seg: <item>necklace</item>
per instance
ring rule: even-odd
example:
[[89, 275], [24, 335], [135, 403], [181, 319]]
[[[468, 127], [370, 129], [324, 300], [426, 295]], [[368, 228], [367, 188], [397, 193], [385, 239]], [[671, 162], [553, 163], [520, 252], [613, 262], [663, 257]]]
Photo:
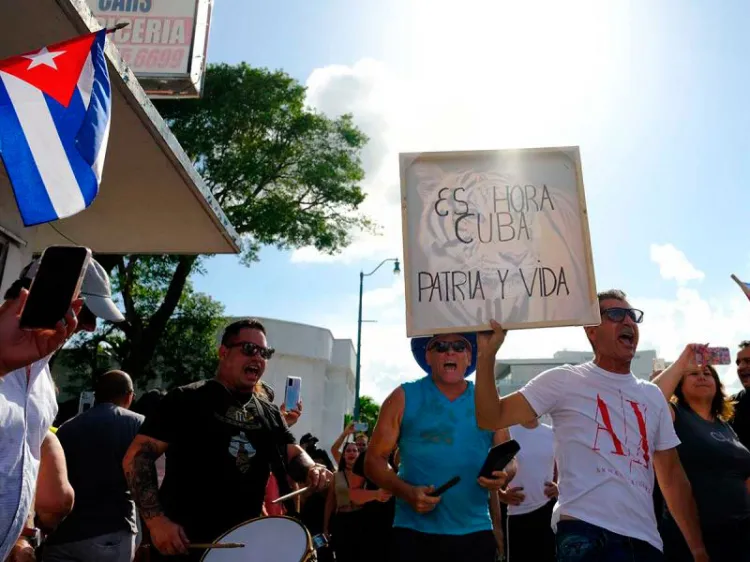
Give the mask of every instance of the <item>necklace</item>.
[[246, 422], [251, 416], [248, 410], [249, 406], [252, 401], [252, 394], [247, 401], [243, 402], [237, 398], [237, 396], [218, 379], [215, 378], [211, 380], [219, 384], [226, 392], [234, 403], [234, 405], [229, 408], [227, 412], [227, 416], [234, 417], [239, 421]]

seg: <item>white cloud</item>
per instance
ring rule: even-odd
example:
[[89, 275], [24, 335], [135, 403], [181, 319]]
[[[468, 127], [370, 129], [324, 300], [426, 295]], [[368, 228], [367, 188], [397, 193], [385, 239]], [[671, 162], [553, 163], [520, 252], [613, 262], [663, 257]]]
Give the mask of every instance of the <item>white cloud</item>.
[[424, 4], [405, 2], [400, 11], [399, 31], [387, 47], [397, 52], [388, 64], [365, 58], [351, 66], [334, 65], [314, 70], [307, 80], [307, 104], [333, 117], [351, 111], [357, 124], [371, 139], [362, 156], [366, 177], [363, 187], [369, 196], [361, 210], [381, 224], [380, 236], [356, 235], [354, 243], [336, 256], [323, 255], [309, 247], [294, 251], [293, 262], [350, 262], [363, 258], [380, 258], [399, 253], [402, 244], [398, 152], [415, 151], [490, 149], [530, 146], [557, 146], [581, 143], [583, 133], [595, 134], [607, 125], [608, 115], [616, 113], [617, 96], [628, 89], [621, 85], [625, 72], [613, 72], [612, 68], [628, 68], [627, 57], [628, 28], [617, 9], [591, 0], [574, 4], [554, 2], [469, 2], [456, 11], [454, 2], [431, 2], [426, 10]]
[[705, 276], [703, 272], [694, 267], [687, 258], [684, 253], [676, 248], [671, 244], [658, 245], [653, 243], [650, 247], [650, 259], [654, 262], [659, 265], [661, 277], [666, 280], [675, 280], [678, 284], [683, 285], [692, 280], [703, 280]]
[[[677, 285], [672, 297], [658, 299], [635, 295], [630, 298], [631, 304], [645, 311], [644, 321], [641, 326], [640, 349], [655, 349], [658, 355], [670, 361], [676, 359], [687, 343], [698, 342], [734, 348], [740, 341], [748, 338], [747, 319], [749, 302], [740, 291], [728, 284], [726, 294], [716, 298], [706, 298], [697, 290]], [[422, 374], [411, 356], [405, 325], [404, 285], [402, 279], [395, 279], [390, 286], [365, 292], [363, 303], [363, 318], [378, 322], [363, 324], [362, 355], [362, 393], [381, 400], [400, 383], [417, 378]], [[581, 327], [515, 331], [510, 333], [499, 355], [500, 358], [537, 358], [550, 357], [558, 350], [588, 350], [589, 346]], [[336, 316], [321, 318], [321, 324], [331, 329], [336, 336], [356, 339], [356, 318]], [[738, 390], [739, 384], [733, 367], [720, 368], [722, 379], [731, 391]], [[357, 306], [356, 295], [352, 295], [351, 302], [341, 302], [341, 309], [352, 310]], [[685, 259], [686, 269], [693, 267], [682, 252], [671, 247]]]

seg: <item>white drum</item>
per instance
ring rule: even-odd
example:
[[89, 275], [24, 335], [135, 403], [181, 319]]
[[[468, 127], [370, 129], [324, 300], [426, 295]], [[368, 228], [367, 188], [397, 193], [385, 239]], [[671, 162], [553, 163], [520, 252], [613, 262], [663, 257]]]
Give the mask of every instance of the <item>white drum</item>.
[[236, 526], [215, 541], [217, 543], [243, 543], [245, 548], [219, 549], [208, 549], [201, 560], [205, 562], [309, 562], [316, 559], [311, 536], [305, 527], [294, 519], [284, 516], [274, 516], [254, 519]]

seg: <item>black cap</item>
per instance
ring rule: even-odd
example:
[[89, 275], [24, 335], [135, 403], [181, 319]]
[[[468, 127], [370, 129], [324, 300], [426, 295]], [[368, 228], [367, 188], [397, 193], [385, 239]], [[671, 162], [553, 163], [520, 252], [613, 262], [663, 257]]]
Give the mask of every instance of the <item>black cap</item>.
[[300, 442], [301, 445], [304, 445], [308, 443], [313, 444], [319, 442], [319, 439], [311, 434], [312, 433], [307, 433], [301, 437]]

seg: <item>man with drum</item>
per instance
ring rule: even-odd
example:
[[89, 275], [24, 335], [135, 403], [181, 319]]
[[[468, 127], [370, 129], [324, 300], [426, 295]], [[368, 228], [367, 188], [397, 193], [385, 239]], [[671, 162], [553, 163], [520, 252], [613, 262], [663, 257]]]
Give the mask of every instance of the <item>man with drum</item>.
[[[506, 484], [515, 470], [514, 462], [503, 472], [493, 472], [494, 478], [477, 478], [491, 446], [509, 439], [506, 430], [487, 431], [477, 428], [474, 406], [474, 384], [465, 380], [476, 368], [477, 348], [475, 334], [446, 334], [412, 339], [411, 346], [414, 357], [427, 376], [399, 387], [384, 401], [365, 459], [366, 475], [374, 482], [397, 497], [392, 539], [392, 562], [410, 562], [414, 560], [492, 562], [496, 560], [496, 546], [489, 509], [488, 492], [495, 493]], [[456, 476], [461, 477], [459, 483], [438, 498], [429, 493]], [[398, 474], [391, 469], [388, 459], [397, 445], [401, 454]]]
[[[147, 418], [123, 460], [126, 477], [135, 501], [150, 532], [153, 546], [163, 555], [186, 555], [185, 559], [199, 559], [204, 551], [189, 545], [197, 543], [210, 543], [237, 525], [261, 515], [265, 489], [271, 469], [280, 483], [286, 481], [285, 468], [294, 480], [324, 490], [333, 477], [324, 466], [318, 465], [297, 445], [278, 408], [252, 393], [274, 351], [267, 344], [264, 326], [256, 320], [241, 320], [231, 324], [225, 329], [219, 349], [219, 364], [216, 377], [173, 389], [161, 402], [153, 415]], [[158, 489], [155, 460], [166, 452], [166, 471], [162, 487]]]

